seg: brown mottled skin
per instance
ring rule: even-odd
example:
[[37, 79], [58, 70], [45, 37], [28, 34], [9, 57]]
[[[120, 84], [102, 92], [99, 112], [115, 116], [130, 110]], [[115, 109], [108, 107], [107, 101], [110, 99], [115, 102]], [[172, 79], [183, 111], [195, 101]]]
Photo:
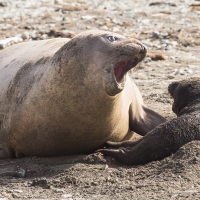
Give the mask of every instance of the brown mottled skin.
[[126, 141], [118, 143], [112, 142], [108, 142], [108, 147], [111, 149], [103, 149], [99, 151], [106, 155], [114, 157], [118, 160], [124, 164], [131, 165], [145, 164], [151, 161], [158, 160], [162, 159], [176, 152], [181, 146], [194, 140], [200, 140], [200, 78], [195, 78], [191, 79], [185, 80], [178, 82], [174, 82], [169, 85], [168, 90], [174, 101], [172, 109], [178, 117], [160, 125], [147, 134], [142, 138], [135, 142], [131, 141]]
[[1, 125], [0, 132], [0, 144], [2, 148], [0, 152], [0, 158], [8, 157], [33, 156], [59, 156], [68, 154], [87, 153], [95, 150], [105, 144], [107, 140], [116, 141], [121, 141], [132, 138], [132, 131], [136, 131], [139, 134], [144, 135], [156, 126], [165, 121], [163, 117], [143, 105], [141, 94], [126, 72], [137, 65], [146, 56], [146, 49], [139, 41], [126, 38], [118, 34], [104, 31], [87, 31], [71, 39], [54, 39], [48, 40], [27, 42], [11, 46], [0, 52], [0, 121]]

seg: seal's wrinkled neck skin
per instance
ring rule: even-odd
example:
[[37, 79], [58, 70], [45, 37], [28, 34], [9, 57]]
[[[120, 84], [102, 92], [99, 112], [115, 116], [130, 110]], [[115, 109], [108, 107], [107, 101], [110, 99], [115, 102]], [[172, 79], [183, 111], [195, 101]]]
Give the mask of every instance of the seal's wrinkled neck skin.
[[185, 80], [178, 82], [173, 82], [169, 85], [168, 89], [169, 93], [172, 97], [174, 100], [172, 107], [173, 112], [178, 116], [180, 116], [184, 114], [184, 113], [193, 112], [193, 109], [191, 108], [196, 108], [194, 107], [199, 106], [200, 100], [200, 79], [198, 78], [193, 78], [192, 80], [188, 79], [189, 80]]
[[[87, 31], [74, 38], [60, 49], [58, 55], [59, 55], [58, 59], [61, 64], [59, 69], [63, 73], [67, 75], [65, 68], [68, 70], [71, 68], [68, 66], [76, 66], [76, 69], [72, 68], [70, 73], [74, 71], [74, 78], [75, 78], [77, 71], [82, 73], [82, 84], [89, 84], [90, 80], [94, 85], [94, 83], [98, 85], [101, 92], [102, 88], [109, 96], [113, 96], [121, 92], [125, 85], [126, 80], [127, 72], [134, 67], [143, 60], [146, 54], [146, 47], [138, 41], [134, 39], [128, 39], [120, 35], [105, 31]], [[81, 63], [77, 61], [81, 59]], [[66, 52], [65, 49], [69, 49]], [[87, 71], [90, 70], [90, 73]], [[73, 56], [75, 59], [73, 60]], [[66, 68], [66, 64], [68, 67]]]

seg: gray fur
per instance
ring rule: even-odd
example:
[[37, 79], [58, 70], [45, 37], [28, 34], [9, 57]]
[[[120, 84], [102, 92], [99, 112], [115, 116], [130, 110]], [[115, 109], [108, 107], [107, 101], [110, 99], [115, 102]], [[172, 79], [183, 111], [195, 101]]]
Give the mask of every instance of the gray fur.
[[145, 136], [139, 140], [135, 142], [131, 141], [127, 141], [119, 143], [108, 142], [108, 147], [111, 149], [103, 149], [99, 151], [106, 155], [114, 157], [124, 164], [131, 165], [143, 164], [147, 163], [151, 161], [158, 160], [162, 159], [176, 152], [179, 148], [185, 144], [194, 140], [200, 140], [200, 78], [194, 78], [192, 79], [184, 80], [179, 82], [175, 82], [169, 85], [168, 89], [170, 93], [174, 100], [173, 106], [173, 110], [177, 115], [178, 117], [167, 122], [157, 127], [151, 131]]

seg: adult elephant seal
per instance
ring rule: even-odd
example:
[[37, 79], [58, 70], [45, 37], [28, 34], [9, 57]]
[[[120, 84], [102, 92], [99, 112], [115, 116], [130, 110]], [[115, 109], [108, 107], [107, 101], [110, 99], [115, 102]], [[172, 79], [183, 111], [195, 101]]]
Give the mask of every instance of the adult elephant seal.
[[14, 157], [27, 156], [59, 156], [68, 154], [85, 153], [95, 150], [109, 140], [114, 141], [121, 141], [132, 137], [132, 130], [143, 135], [165, 120], [163, 117], [144, 106], [141, 95], [137, 87], [132, 83], [127, 71], [136, 66], [146, 56], [146, 49], [139, 41], [132, 39], [128, 39], [120, 35], [109, 32], [101, 31], [87, 31], [71, 39], [55, 39], [40, 41], [33, 41], [19, 44], [8, 48], [0, 52], [0, 118], [1, 122], [0, 137], [0, 141], [3, 147], [1, 151], [1, 157], [16, 156]]
[[178, 82], [174, 82], [169, 85], [168, 90], [174, 101], [172, 109], [178, 117], [168, 122], [162, 124], [154, 129], [141, 139], [135, 142], [131, 141], [127, 141], [119, 143], [109, 142], [108, 146], [113, 149], [103, 149], [99, 151], [105, 154], [114, 157], [123, 163], [129, 165], [144, 164], [154, 160], [159, 160], [164, 158], [177, 151], [180, 147], [189, 142], [193, 140], [200, 140], [200, 78], [195, 78], [191, 79], [185, 80]]

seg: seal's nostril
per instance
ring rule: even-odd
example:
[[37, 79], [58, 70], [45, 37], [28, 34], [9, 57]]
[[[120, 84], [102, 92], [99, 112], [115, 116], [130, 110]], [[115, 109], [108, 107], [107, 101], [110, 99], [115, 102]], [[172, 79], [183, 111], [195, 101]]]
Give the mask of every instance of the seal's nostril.
[[147, 46], [143, 44], [141, 45], [143, 50], [146, 51], [148, 50]]

